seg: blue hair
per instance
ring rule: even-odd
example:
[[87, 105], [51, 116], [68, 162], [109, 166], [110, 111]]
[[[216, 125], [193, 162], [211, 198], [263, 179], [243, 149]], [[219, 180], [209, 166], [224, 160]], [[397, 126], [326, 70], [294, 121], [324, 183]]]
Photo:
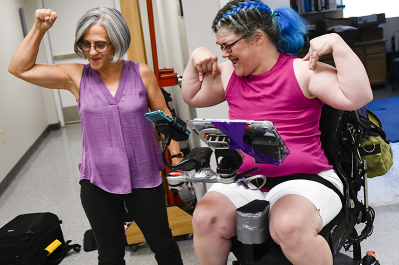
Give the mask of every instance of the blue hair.
[[260, 1], [249, 1], [247, 2], [242, 2], [241, 5], [236, 6], [234, 7], [229, 11], [224, 14], [221, 19], [225, 19], [235, 13], [239, 13], [239, 12], [241, 9], [245, 11], [249, 8], [252, 9], [256, 9], [260, 12], [266, 12], [270, 13], [273, 11], [267, 5]]
[[258, 0], [234, 0], [227, 3], [218, 13], [213, 22], [212, 28], [215, 33], [222, 28], [226, 28], [236, 33], [250, 36], [258, 29], [262, 30], [274, 44], [279, 51], [290, 54], [295, 55], [303, 48], [305, 41], [305, 36], [307, 33], [307, 22], [294, 10], [288, 7], [284, 7], [273, 10], [263, 2]]
[[277, 43], [277, 49], [290, 54], [296, 54], [303, 48], [305, 41], [304, 37], [308, 32], [308, 25], [306, 21], [293, 9], [288, 7], [283, 7], [275, 10], [274, 14], [276, 22], [278, 26], [279, 30], [279, 35], [280, 37]]

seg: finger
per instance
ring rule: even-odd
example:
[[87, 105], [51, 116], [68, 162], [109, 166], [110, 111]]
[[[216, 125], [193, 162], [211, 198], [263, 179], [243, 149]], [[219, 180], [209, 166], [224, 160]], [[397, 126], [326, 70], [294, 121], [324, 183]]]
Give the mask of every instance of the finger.
[[51, 12], [51, 13], [50, 17], [51, 21], [55, 22], [55, 21], [57, 18], [57, 13], [55, 12]]
[[40, 11], [41, 13], [40, 9], [37, 9], [35, 12], [35, 17], [36, 19], [40, 19]]
[[[304, 60], [307, 61], [309, 61], [309, 69], [312, 70], [313, 70], [315, 65], [314, 60], [316, 56], [317, 58], [317, 53], [313, 48], [312, 50], [312, 46], [311, 48], [310, 46], [308, 54], [305, 56]], [[305, 59], [306, 57], [306, 60]], [[317, 63], [317, 60], [316, 61]]]
[[208, 67], [207, 62], [203, 62], [202, 67], [202, 71], [205, 73], [209, 71]]
[[194, 64], [194, 66], [196, 69], [198, 73], [199, 77], [199, 81], [202, 81], [203, 79], [204, 72], [201, 66], [199, 65]]
[[216, 78], [216, 77], [219, 73], [218, 65], [217, 62], [214, 62], [212, 66], [212, 78]]
[[202, 82], [203, 80], [204, 74], [201, 70], [201, 72], [199, 72], [199, 81]]
[[318, 55], [313, 55], [315, 56], [311, 56], [309, 62], [309, 68], [312, 70], [314, 70], [317, 64], [319, 57]]
[[43, 19], [44, 21], [48, 21], [50, 19], [51, 11], [52, 10], [46, 9], [43, 11]]
[[315, 66], [314, 59], [313, 57], [310, 57], [309, 62], [309, 68], [310, 70], [314, 70]]
[[313, 50], [312, 47], [310, 47], [308, 52], [303, 59], [305, 61], [309, 60], [309, 57], [310, 59], [312, 52], [313, 54]]
[[45, 9], [44, 16], [44, 20], [46, 21], [50, 21], [50, 17], [52, 12], [51, 9], [47, 9], [46, 11]]
[[39, 19], [42, 21], [44, 21], [45, 11], [46, 10], [42, 9], [40, 10], [39, 11]]

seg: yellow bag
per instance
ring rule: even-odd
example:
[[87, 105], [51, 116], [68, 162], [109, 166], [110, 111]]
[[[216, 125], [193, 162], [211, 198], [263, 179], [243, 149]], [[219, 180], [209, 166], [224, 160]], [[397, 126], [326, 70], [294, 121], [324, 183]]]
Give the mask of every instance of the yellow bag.
[[389, 144], [389, 140], [386, 139], [386, 134], [382, 129], [382, 125], [380, 121], [377, 116], [373, 113], [371, 111], [367, 110], [368, 117], [371, 122], [371, 129], [368, 133], [368, 137], [360, 142], [359, 152], [362, 158], [366, 160], [368, 169], [367, 173], [367, 177], [371, 178], [384, 175], [389, 171], [393, 164], [393, 157], [392, 150]]

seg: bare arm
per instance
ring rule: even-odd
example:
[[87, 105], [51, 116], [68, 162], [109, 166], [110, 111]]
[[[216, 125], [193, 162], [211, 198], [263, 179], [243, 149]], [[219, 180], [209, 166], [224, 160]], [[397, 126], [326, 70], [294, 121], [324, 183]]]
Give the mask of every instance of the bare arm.
[[185, 102], [189, 105], [195, 107], [206, 107], [213, 106], [225, 101], [225, 97], [224, 88], [227, 84], [233, 70], [230, 62], [226, 62], [221, 64], [217, 64], [217, 57], [208, 49], [202, 47], [196, 49], [192, 54], [183, 75], [182, 86], [182, 95]]
[[57, 17], [57, 13], [47, 9], [41, 9], [36, 11], [35, 16], [35, 23], [30, 31], [18, 47], [13, 56], [8, 68], [9, 72], [19, 78], [36, 85], [49, 88], [70, 90], [74, 94], [77, 99], [78, 95], [78, 87], [80, 80], [81, 73], [83, 69], [83, 65], [77, 64], [62, 64], [56, 65], [40, 64], [36, 64], [36, 60], [42, 38], [49, 28], [51, 28]]
[[[172, 118], [172, 115], [167, 107], [164, 97], [158, 85], [157, 80], [151, 69], [146, 64], [140, 63], [139, 68], [140, 73], [147, 92], [147, 98], [149, 105], [150, 110], [161, 110]], [[170, 155], [180, 154], [180, 148], [178, 142], [172, 140], [168, 148]], [[182, 158], [178, 157], [171, 160], [174, 165], [182, 160]], [[163, 139], [163, 134], [162, 137]]]
[[[339, 35], [333, 34], [324, 35], [311, 40], [309, 52], [303, 59], [310, 62], [302, 62], [309, 65], [309, 69], [301, 65], [302, 70], [308, 78], [308, 90], [309, 94], [320, 99], [322, 101], [335, 108], [345, 110], [355, 110], [369, 103], [373, 98], [372, 92], [366, 71], [362, 63], [358, 57]], [[328, 53], [332, 53], [336, 68], [330, 66], [322, 63], [316, 63], [320, 56]]]

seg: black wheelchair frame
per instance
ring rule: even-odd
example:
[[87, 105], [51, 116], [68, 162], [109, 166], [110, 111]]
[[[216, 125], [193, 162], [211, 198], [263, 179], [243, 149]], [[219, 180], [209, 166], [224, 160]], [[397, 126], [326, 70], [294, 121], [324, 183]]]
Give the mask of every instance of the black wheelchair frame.
[[[343, 206], [339, 214], [328, 224], [322, 230], [319, 234], [325, 238], [331, 250], [334, 260], [334, 264], [357, 264], [368, 265], [373, 263], [380, 264], [374, 259], [369, 259], [365, 256], [362, 263], [360, 242], [367, 238], [373, 232], [374, 210], [368, 205], [367, 190], [367, 164], [360, 156], [358, 149], [360, 142], [363, 138], [367, 125], [360, 119], [357, 111], [344, 111], [335, 109], [325, 104], [323, 108], [320, 120], [321, 141], [323, 149], [330, 163], [334, 168], [344, 185]], [[231, 250], [237, 259], [233, 264], [238, 265], [287, 265], [291, 264], [284, 255], [281, 249], [268, 235], [262, 243], [242, 243], [237, 237], [232, 239], [232, 246]], [[211, 153], [208, 149], [201, 147], [201, 152], [206, 153], [205, 158], [197, 159], [193, 157], [195, 152], [191, 152], [179, 165], [170, 165], [165, 159], [165, 150], [171, 139], [179, 141], [187, 139], [189, 137], [179, 138], [180, 133], [178, 129], [171, 130], [172, 126], [162, 123], [155, 124], [157, 130], [165, 135], [165, 143], [163, 149], [163, 155], [164, 163], [172, 168], [193, 168], [198, 169], [208, 165]], [[269, 207], [268, 203], [260, 203], [254, 201], [236, 210], [264, 212]], [[354, 252], [352, 258], [340, 252], [343, 246], [345, 250]], [[356, 226], [361, 223], [365, 226], [359, 234]], [[359, 193], [363, 187], [363, 201], [359, 200]], [[265, 225], [268, 230], [268, 224]]]

